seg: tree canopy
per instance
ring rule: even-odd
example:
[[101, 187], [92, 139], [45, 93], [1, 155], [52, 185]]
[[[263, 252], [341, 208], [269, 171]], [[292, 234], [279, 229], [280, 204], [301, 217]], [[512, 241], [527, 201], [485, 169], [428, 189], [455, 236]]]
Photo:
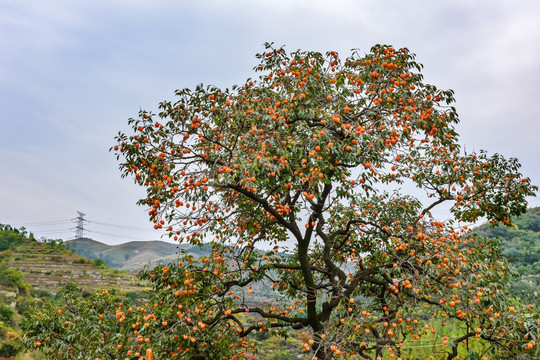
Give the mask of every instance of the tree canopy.
[[[454, 127], [458, 120], [452, 92], [424, 83], [420, 65], [408, 49], [377, 44], [366, 55], [355, 49], [346, 59], [334, 52], [286, 51], [267, 43], [265, 52], [257, 55], [259, 77], [226, 90], [204, 85], [176, 91], [177, 100], [161, 102], [158, 114], [142, 109], [138, 118], [128, 120], [133, 132], [118, 134], [115, 148], [122, 172], [147, 190], [141, 201], [156, 229], [166, 229], [175, 240], [211, 246], [212, 255], [183, 259], [179, 264], [158, 268], [148, 275], [160, 300], [145, 310], [155, 324], [166, 323], [170, 330], [161, 332], [153, 344], [162, 344], [162, 358], [178, 357], [186, 359], [244, 357], [252, 349], [246, 339], [250, 333], [288, 329], [306, 335], [305, 350], [314, 359], [382, 359], [405, 356], [407, 349], [432, 340], [436, 357], [451, 359], [466, 351], [514, 358], [533, 353], [538, 332], [538, 312], [509, 297], [507, 287], [510, 270], [495, 240], [469, 234], [468, 225], [484, 217], [493, 224], [511, 224], [511, 216], [521, 214], [537, 188], [519, 172], [519, 161], [484, 152], [468, 153], [462, 150]], [[263, 301], [256, 292], [265, 284], [271, 284], [276, 301]], [[450, 209], [451, 220], [436, 219], [431, 212], [443, 205]], [[143, 329], [138, 321], [132, 327]]]

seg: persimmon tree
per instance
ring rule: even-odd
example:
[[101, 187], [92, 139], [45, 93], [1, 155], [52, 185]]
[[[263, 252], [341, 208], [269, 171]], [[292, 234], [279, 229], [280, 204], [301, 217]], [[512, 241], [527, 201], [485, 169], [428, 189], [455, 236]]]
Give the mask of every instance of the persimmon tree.
[[[154, 272], [141, 274], [143, 278], [150, 280], [152, 287], [142, 303], [133, 303], [131, 299], [114, 291], [95, 292], [85, 297], [72, 293], [62, 294], [60, 301], [49, 301], [44, 304], [34, 304], [33, 309], [26, 314], [22, 322], [23, 334], [22, 345], [25, 350], [39, 352], [47, 359], [65, 360], [76, 359], [97, 359], [101, 360], [132, 359], [143, 360], [149, 349], [161, 355], [157, 359], [176, 358], [180, 353], [185, 358], [200, 359], [201, 347], [208, 359], [232, 359], [238, 351], [237, 347], [232, 348], [228, 346], [239, 340], [231, 334], [216, 330], [208, 329], [201, 321], [207, 314], [200, 308], [195, 312], [190, 312], [195, 297], [162, 292], [163, 282], [161, 276], [167, 274], [167, 268], [159, 267], [154, 270], [160, 274], [156, 278]], [[244, 348], [250, 354], [253, 350], [245, 343], [237, 345]], [[200, 332], [195, 329], [200, 326]], [[159, 314], [155, 315], [158, 308]]]
[[[184, 312], [192, 314], [191, 322], [156, 307], [156, 318], [169, 316], [192, 326], [193, 337], [202, 341], [170, 347], [177, 357], [206, 356], [213, 343], [204, 343], [203, 329], [239, 338], [235, 347], [240, 355], [246, 350], [242, 340], [251, 333], [287, 329], [308, 335], [304, 349], [315, 359], [354, 358], [376, 359], [401, 357], [406, 349], [428, 339], [434, 342], [433, 357], [453, 359], [466, 350], [515, 358], [536, 352], [535, 341], [538, 334], [538, 313], [510, 298], [505, 286], [510, 272], [495, 240], [471, 236], [468, 226], [480, 220], [511, 225], [511, 217], [526, 211], [526, 198], [538, 189], [519, 173], [519, 161], [481, 152], [465, 152], [458, 141], [453, 92], [424, 83], [421, 68], [409, 50], [377, 45], [367, 55], [355, 50], [344, 60], [335, 52], [291, 52], [267, 44], [265, 52], [257, 55], [259, 77], [228, 89], [201, 86], [176, 91], [177, 100], [161, 102], [158, 113], [142, 110], [138, 118], [129, 120], [133, 133], [119, 133], [115, 149], [123, 176], [129, 176], [148, 193], [138, 203], [149, 208], [148, 214], [156, 229], [165, 229], [176, 241], [212, 247], [212, 254], [170, 267], [156, 278], [165, 299], [162, 309], [174, 308], [174, 301], [186, 295], [195, 300]], [[257, 288], [269, 283], [281, 301], [261, 302]], [[436, 219], [432, 212], [438, 208], [449, 209], [451, 219]], [[445, 334], [445, 324], [452, 324], [452, 333]]]
[[144, 353], [142, 349], [143, 341], [137, 342], [138, 333], [132, 331], [141, 330], [131, 325], [136, 322], [139, 309], [135, 310], [129, 306], [128, 299], [113, 295], [108, 290], [100, 293], [94, 293], [87, 297], [82, 297], [74, 293], [65, 293], [59, 294], [62, 301], [49, 301], [44, 304], [36, 303], [24, 318], [22, 323], [23, 335], [23, 346], [25, 350], [41, 352], [47, 359], [114, 359], [122, 355], [126, 356]]

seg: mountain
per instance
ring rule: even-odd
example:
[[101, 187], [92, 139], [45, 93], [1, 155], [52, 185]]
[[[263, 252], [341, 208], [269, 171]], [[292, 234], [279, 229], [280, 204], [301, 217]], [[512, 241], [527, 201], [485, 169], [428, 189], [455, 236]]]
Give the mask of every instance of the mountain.
[[161, 262], [166, 263], [176, 260], [176, 255], [180, 249], [188, 250], [191, 246], [187, 244], [175, 244], [162, 241], [134, 241], [116, 245], [109, 245], [87, 238], [82, 238], [65, 242], [65, 244], [70, 250], [79, 255], [92, 259], [102, 259], [105, 264], [111, 268], [132, 271], [136, 271], [141, 269], [146, 265], [157, 264]]

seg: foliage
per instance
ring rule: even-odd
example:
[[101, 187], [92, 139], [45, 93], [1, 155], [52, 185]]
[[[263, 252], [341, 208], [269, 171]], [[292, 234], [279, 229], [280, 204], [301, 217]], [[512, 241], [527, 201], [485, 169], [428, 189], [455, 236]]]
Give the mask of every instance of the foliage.
[[500, 237], [502, 253], [508, 258], [519, 274], [512, 280], [511, 287], [512, 293], [520, 297], [524, 302], [533, 303], [540, 307], [540, 207], [530, 209], [524, 214], [512, 219], [513, 227], [493, 227], [486, 224], [475, 229], [474, 232], [482, 236], [491, 238], [496, 237]]
[[[243, 357], [251, 347], [244, 339], [253, 332], [307, 332], [305, 351], [320, 360], [361, 357], [368, 359], [401, 356], [403, 344], [439, 337], [437, 357], [450, 359], [493, 352], [500, 358], [526, 358], [536, 353], [539, 313], [509, 296], [508, 283], [511, 273], [496, 240], [473, 235], [460, 222], [473, 222], [485, 216], [491, 224], [511, 224], [511, 218], [526, 211], [526, 199], [538, 189], [519, 173], [518, 160], [462, 151], [454, 127], [458, 120], [452, 93], [422, 82], [421, 67], [408, 50], [376, 45], [364, 56], [357, 51], [343, 61], [337, 53], [295, 52], [289, 54], [268, 44], [256, 69], [264, 73], [257, 79], [224, 91], [212, 86], [177, 91], [178, 101], [161, 103], [159, 115], [142, 110], [138, 119], [130, 119], [134, 134], [118, 134], [116, 150], [124, 176], [132, 176], [148, 193], [138, 203], [150, 207], [149, 214], [157, 229], [165, 228], [174, 239], [200, 245], [204, 240], [213, 251], [196, 259], [186, 255], [177, 266], [159, 267], [142, 275], [153, 282], [150, 305], [134, 312], [120, 311], [125, 322], [114, 322], [110, 308], [103, 309], [114, 325], [106, 324], [92, 312], [83, 315], [75, 328], [70, 319], [47, 318], [45, 325], [70, 323], [57, 328], [44, 328], [31, 339], [58, 331], [80, 346], [92, 346], [92, 357], [108, 358], [114, 354], [112, 346], [140, 344], [158, 348], [163, 356], [191, 359]], [[270, 282], [280, 302], [257, 300], [254, 288]], [[443, 222], [435, 220], [430, 212], [441, 204], [448, 204], [454, 220]], [[449, 338], [441, 324], [455, 321], [460, 334]], [[63, 344], [49, 336], [54, 355]], [[130, 319], [127, 315], [144, 313], [146, 320]], [[464, 346], [473, 342], [477, 351]], [[94, 345], [85, 342], [95, 335]]]
[[[40, 350], [47, 358], [66, 359], [96, 357], [102, 359], [137, 359], [151, 347], [160, 358], [165, 358], [177, 346], [197, 355], [202, 352], [212, 359], [219, 359], [218, 354], [229, 354], [228, 345], [218, 349], [208, 347], [217, 339], [216, 330], [202, 327], [202, 336], [193, 337], [196, 325], [194, 316], [203, 320], [207, 314], [202, 310], [196, 314], [187, 313], [182, 310], [194, 301], [193, 297], [168, 296], [164, 298], [158, 287], [164, 284], [155, 282], [151, 293], [151, 299], [143, 306], [133, 306], [129, 298], [107, 291], [93, 293], [87, 297], [80, 297], [66, 292], [64, 303], [48, 302], [43, 306], [37, 306], [25, 317], [22, 325], [25, 332], [23, 344], [26, 350]], [[153, 313], [157, 307], [164, 310], [158, 318]], [[226, 339], [231, 340], [230, 335], [224, 334]], [[154, 277], [148, 274], [149, 279]]]
[[285, 350], [276, 350], [274, 354], [274, 360], [294, 360], [294, 356], [289, 352]]
[[92, 262], [95, 267], [106, 269], [108, 268], [104, 261], [102, 259], [99, 258], [92, 260]]
[[0, 285], [11, 287], [15, 287], [24, 292], [26, 288], [24, 281], [24, 278], [22, 274], [18, 269], [12, 268], [7, 265], [7, 259], [0, 257]]
[[13, 320], [13, 316], [16, 312], [10, 307], [0, 301], [0, 322], [2, 322], [10, 326]]
[[3, 251], [20, 244], [25, 240], [26, 231], [23, 227], [19, 230], [8, 225], [0, 224], [0, 251]]
[[513, 227], [492, 227], [485, 225], [481, 226], [474, 231], [480, 235], [489, 238], [497, 237], [501, 237], [501, 248], [505, 256], [507, 256], [521, 275], [540, 275], [540, 207], [530, 209], [524, 214], [513, 219]]
[[[125, 331], [118, 331], [123, 324], [119, 321], [110, 322], [106, 323], [110, 316], [114, 316], [114, 311], [120, 306], [115, 298], [110, 296], [100, 296], [96, 293], [93, 297], [83, 298], [67, 293], [64, 297], [65, 301], [60, 309], [57, 302], [46, 302], [41, 311], [33, 311], [23, 318], [22, 328], [26, 331], [23, 344], [26, 349], [46, 349], [50, 356], [60, 359], [85, 358], [84, 354], [92, 353], [97, 357], [104, 353], [115, 353], [117, 344], [109, 344], [115, 337], [125, 335]], [[57, 343], [52, 354], [48, 351], [51, 343]], [[107, 341], [106, 345], [102, 343], [103, 339]], [[103, 345], [103, 349], [96, 350], [101, 347]]]
[[[33, 234], [27, 231], [25, 227], [22, 227], [18, 229], [10, 225], [0, 224], [0, 252], [7, 250], [16, 250], [20, 247], [30, 243], [37, 242]], [[49, 253], [60, 252], [64, 252], [68, 249], [64, 245], [62, 239], [50, 239], [43, 237], [40, 238], [40, 242], [47, 245], [46, 249]]]
[[5, 342], [0, 344], [0, 356], [8, 358], [8, 357], [12, 357], [18, 354], [19, 350], [18, 346], [13, 342]]
[[132, 301], [136, 301], [139, 296], [139, 294], [138, 293], [133, 291], [128, 291], [130, 292], [126, 292], [125, 296], [131, 300]]
[[40, 242], [50, 245], [50, 247], [59, 249], [63, 250], [67, 249], [67, 248], [62, 239], [50, 239], [45, 237], [41, 237], [40, 240]]
[[63, 292], [72, 294], [76, 294], [81, 292], [81, 290], [78, 284], [72, 281], [67, 280], [65, 284], [63, 290]]

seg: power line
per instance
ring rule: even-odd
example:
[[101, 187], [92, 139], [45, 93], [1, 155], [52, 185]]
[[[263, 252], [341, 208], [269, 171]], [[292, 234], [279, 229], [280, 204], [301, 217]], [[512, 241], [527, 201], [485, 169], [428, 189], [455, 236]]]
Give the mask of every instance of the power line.
[[30, 226], [51, 226], [65, 224], [72, 223], [72, 219], [67, 219], [63, 220], [47, 221], [43, 222], [25, 223], [17, 223], [11, 225]]
[[[88, 234], [97, 234], [112, 237], [118, 240], [122, 239], [130, 241], [164, 241], [168, 240], [168, 233], [162, 232], [158, 232], [157, 230], [147, 229], [130, 226], [106, 223], [95, 221], [90, 221], [83, 218], [84, 223], [75, 227], [58, 228], [59, 225], [72, 224], [74, 220], [79, 222], [79, 217], [69, 220], [29, 223], [24, 223], [24, 228], [33, 228], [37, 226], [46, 227], [36, 231], [28, 230], [40, 236], [46, 237], [50, 236], [54, 237], [64, 235], [66, 240], [69, 240], [88, 236]], [[121, 230], [120, 233], [114, 233], [89, 229], [87, 224], [112, 228]], [[16, 223], [15, 225], [19, 226], [23, 224]], [[142, 234], [144, 239], [139, 238]], [[75, 234], [72, 233], [75, 229]], [[151, 236], [154, 238], [149, 238]]]
[[[27, 223], [24, 222], [24, 226], [39, 227], [54, 227], [50, 229], [44, 229], [38, 232], [44, 235], [51, 235], [66, 234], [74, 230], [75, 230], [75, 235], [69, 236], [69, 239], [77, 239], [85, 237], [85, 234], [90, 233], [103, 235], [113, 237], [117, 239], [124, 239], [132, 241], [163, 241], [163, 235], [167, 235], [169, 233], [159, 232], [154, 229], [147, 229], [139, 227], [95, 221], [87, 220], [84, 213], [77, 211], [78, 215], [77, 218]], [[118, 229], [122, 230], [122, 234], [118, 234], [88, 229], [87, 224]], [[147, 233], [153, 233], [157, 238], [149, 239], [140, 239], [135, 236], [131, 236], [128, 232]], [[73, 223], [75, 221], [77, 225], [75, 227], [60, 229], [57, 227], [67, 224]], [[127, 230], [128, 234], [125, 233]]]
[[89, 223], [95, 224], [112, 227], [125, 229], [137, 231], [154, 232], [156, 232], [155, 231], [151, 229], [147, 229], [129, 226], [119, 225], [106, 223], [95, 221], [89, 221]]
[[72, 231], [72, 229], [54, 229], [50, 230], [40, 231], [41, 234], [52, 234], [63, 233], [67, 233]]
[[[88, 230], [88, 232], [95, 234], [105, 235], [108, 236], [112, 236], [119, 239], [121, 238], [126, 239], [131, 239], [128, 237], [125, 236], [127, 235], [121, 235], [108, 233], [91, 230]], [[159, 238], [157, 239], [153, 239], [143, 240], [146, 241], [163, 241], [163, 240]], [[138, 239], [135, 241], [144, 241]], [[166, 235], [168, 234], [163, 234]]]

